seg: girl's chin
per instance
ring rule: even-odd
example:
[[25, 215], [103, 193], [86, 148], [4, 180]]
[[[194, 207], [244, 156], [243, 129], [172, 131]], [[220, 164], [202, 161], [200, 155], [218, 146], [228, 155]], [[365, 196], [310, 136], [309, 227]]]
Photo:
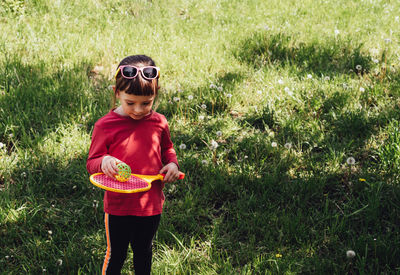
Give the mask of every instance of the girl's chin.
[[136, 115], [130, 114], [129, 116], [133, 119], [137, 120], [141, 119], [147, 115], [148, 114], [144, 115]]

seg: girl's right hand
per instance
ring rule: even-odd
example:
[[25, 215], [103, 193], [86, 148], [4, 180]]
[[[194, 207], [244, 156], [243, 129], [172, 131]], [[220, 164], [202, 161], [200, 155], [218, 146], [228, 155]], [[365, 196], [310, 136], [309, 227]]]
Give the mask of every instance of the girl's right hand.
[[114, 157], [110, 156], [105, 156], [102, 161], [101, 165], [101, 169], [104, 174], [111, 178], [115, 178], [115, 175], [118, 174], [118, 170], [117, 163], [121, 162], [121, 161]]

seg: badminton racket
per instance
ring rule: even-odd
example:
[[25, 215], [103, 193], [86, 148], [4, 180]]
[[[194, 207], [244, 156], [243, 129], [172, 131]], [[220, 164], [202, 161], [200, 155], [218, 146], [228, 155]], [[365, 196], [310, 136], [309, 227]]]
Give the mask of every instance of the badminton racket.
[[[121, 182], [113, 178], [109, 177], [103, 173], [91, 174], [90, 179], [91, 183], [96, 186], [105, 190], [121, 193], [130, 193], [143, 192], [148, 191], [151, 187], [152, 182], [156, 180], [163, 180], [166, 174], [151, 175], [131, 174], [131, 177], [126, 182]], [[184, 179], [185, 175], [184, 173], [180, 172], [178, 179]]]

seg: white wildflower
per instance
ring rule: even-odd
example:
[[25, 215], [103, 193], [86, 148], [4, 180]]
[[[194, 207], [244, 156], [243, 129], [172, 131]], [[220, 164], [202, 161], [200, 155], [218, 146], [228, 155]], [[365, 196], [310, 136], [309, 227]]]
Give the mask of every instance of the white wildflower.
[[335, 35], [339, 35], [340, 31], [337, 29], [335, 29], [334, 32]]
[[273, 147], [277, 147], [278, 144], [276, 142], [272, 142], [271, 145]]
[[187, 148], [186, 144], [183, 144], [183, 143], [179, 145], [179, 147], [181, 150], [185, 150]]
[[359, 89], [360, 92], [364, 92], [365, 90], [365, 88], [361, 87]]
[[307, 78], [310, 79], [314, 78], [313, 77], [311, 74], [307, 74]]
[[211, 140], [210, 149], [214, 151], [215, 150], [217, 149], [219, 145], [215, 140]]
[[189, 95], [188, 98], [188, 100], [193, 100], [193, 95]]
[[355, 161], [354, 157], [349, 157], [349, 159], [348, 157], [346, 161], [348, 165], [354, 165], [356, 161]]
[[346, 253], [346, 257], [350, 259], [355, 257], [356, 253], [352, 250], [348, 250]]
[[284, 83], [283, 79], [279, 79], [278, 81], [278, 85], [279, 83], [280, 85], [284, 84]]
[[289, 91], [290, 93], [290, 88], [289, 87], [285, 87], [284, 90], [284, 91], [288, 93]]
[[0, 149], [2, 149], [5, 145], [5, 144], [0, 142]]
[[52, 230], [48, 230], [48, 234], [51, 235], [53, 234]]
[[199, 115], [201, 116], [198, 116], [199, 121], [200, 120], [204, 120], [205, 116], [203, 115]]

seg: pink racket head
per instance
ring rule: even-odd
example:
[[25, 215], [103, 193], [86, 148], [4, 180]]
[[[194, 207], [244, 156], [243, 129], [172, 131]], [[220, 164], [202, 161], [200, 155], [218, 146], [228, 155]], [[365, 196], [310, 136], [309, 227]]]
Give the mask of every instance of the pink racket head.
[[94, 174], [90, 177], [90, 181], [95, 185], [101, 188], [106, 190], [111, 191], [122, 193], [131, 193], [147, 191], [151, 188], [151, 184], [148, 182], [140, 178], [133, 175], [127, 180], [129, 181], [121, 182], [109, 177], [102, 173], [97, 173], [99, 174]]

